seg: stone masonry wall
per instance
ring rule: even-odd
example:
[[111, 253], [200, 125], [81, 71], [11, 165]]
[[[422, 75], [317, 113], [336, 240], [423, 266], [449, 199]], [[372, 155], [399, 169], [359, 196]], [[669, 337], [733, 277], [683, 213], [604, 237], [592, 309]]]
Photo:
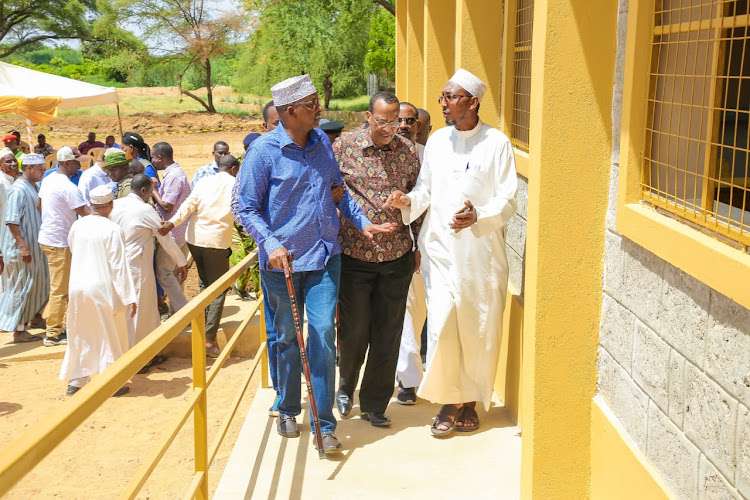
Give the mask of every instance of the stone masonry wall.
[[679, 498], [723, 499], [750, 498], [750, 312], [741, 306], [617, 233], [615, 223], [617, 199], [624, 52], [629, 0], [620, 0], [618, 27], [618, 53], [613, 100], [613, 143], [609, 208], [606, 224], [603, 300], [600, 328], [599, 366], [599, 388], [632, 440], [659, 472]]
[[525, 177], [519, 174], [518, 177], [517, 210], [507, 225], [506, 240], [506, 250], [509, 267], [509, 288], [523, 297], [523, 285], [527, 219], [528, 193], [528, 183]]

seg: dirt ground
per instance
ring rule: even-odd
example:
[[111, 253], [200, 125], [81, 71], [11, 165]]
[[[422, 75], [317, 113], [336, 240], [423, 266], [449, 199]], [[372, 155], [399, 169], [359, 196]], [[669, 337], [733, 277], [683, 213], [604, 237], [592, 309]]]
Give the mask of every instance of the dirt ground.
[[[19, 483], [6, 497], [11, 499], [46, 498], [85, 499], [112, 498], [119, 494], [152, 451], [151, 444], [162, 438], [164, 428], [176, 419], [177, 412], [189, 397], [192, 379], [190, 359], [173, 359], [143, 375], [136, 375], [129, 384], [131, 392], [124, 397], [110, 399]], [[176, 160], [181, 164], [190, 178], [198, 167], [210, 162], [213, 143], [219, 140], [227, 141], [233, 154], [242, 152], [242, 140], [247, 133], [261, 130], [261, 120], [229, 115], [211, 115], [193, 112], [172, 115], [138, 114], [123, 116], [123, 128], [140, 132], [149, 144], [167, 140], [174, 147]], [[0, 360], [0, 451], [64, 401], [65, 382], [58, 380], [61, 359], [13, 362]], [[193, 468], [192, 419], [189, 419], [141, 492], [140, 498], [180, 498], [188, 484]], [[231, 358], [208, 391], [209, 439], [211, 443], [238, 390], [238, 381], [246, 376], [251, 360]], [[89, 129], [116, 131], [116, 117], [110, 116], [59, 117], [48, 124], [49, 142], [56, 147], [81, 142]], [[257, 373], [250, 385], [209, 474], [211, 493], [215, 489], [259, 382]], [[124, 93], [173, 96], [174, 89], [125, 89]], [[23, 122], [15, 117], [0, 117], [0, 130], [23, 129]], [[197, 274], [193, 266], [186, 284], [186, 294], [189, 298], [198, 293]], [[226, 127], [234, 127], [230, 130], [187, 134], [183, 132]]]
[[[90, 417], [16, 486], [4, 499], [92, 499], [116, 497], [124, 489], [143, 462], [153, 451], [149, 445], [164, 437], [164, 429], [176, 420], [178, 413], [191, 393], [192, 371], [190, 359], [170, 358], [166, 363], [130, 380], [130, 394], [109, 400]], [[27, 429], [50, 413], [65, 400], [66, 383], [57, 379], [62, 359], [4, 362], [0, 359], [0, 450], [22, 435]], [[142, 490], [138, 498], [181, 498], [193, 470], [193, 454], [192, 418], [190, 417]], [[246, 376], [252, 360], [230, 357], [224, 368], [208, 390], [209, 428], [209, 446], [239, 389], [239, 381]], [[211, 493], [215, 490], [259, 383], [259, 370], [250, 384], [209, 473], [209, 485]], [[186, 296], [192, 299], [199, 291], [197, 272], [194, 266], [190, 268], [185, 285]], [[3, 334], [3, 339], [10, 340], [10, 334]]]

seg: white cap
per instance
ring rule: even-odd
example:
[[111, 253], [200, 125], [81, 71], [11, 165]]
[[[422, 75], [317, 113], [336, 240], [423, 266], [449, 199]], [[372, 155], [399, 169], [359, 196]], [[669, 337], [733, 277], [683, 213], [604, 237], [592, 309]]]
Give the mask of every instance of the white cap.
[[0, 149], [0, 158], [2, 158], [8, 155], [13, 155], [13, 153], [11, 149], [7, 147], [3, 147], [5, 148]]
[[123, 150], [119, 148], [112, 147], [106, 149], [102, 158], [104, 158], [108, 155], [112, 153], [121, 152], [123, 152]]
[[279, 106], [290, 104], [301, 99], [317, 92], [309, 74], [305, 74], [300, 76], [296, 76], [285, 80], [275, 85], [270, 89], [273, 97], [274, 105]]
[[43, 155], [34, 153], [29, 153], [31, 154], [26, 154], [23, 158], [23, 165], [36, 165], [45, 163], [45, 159]]
[[57, 161], [60, 162], [75, 160], [76, 158], [71, 148], [67, 146], [62, 146], [57, 152]]
[[108, 184], [104, 184], [96, 187], [89, 192], [90, 200], [92, 205], [104, 205], [112, 201], [113, 201], [113, 197], [112, 190]]
[[487, 89], [486, 84], [473, 74], [464, 69], [459, 69], [450, 79], [449, 81], [459, 85], [469, 93], [477, 97], [480, 103]]

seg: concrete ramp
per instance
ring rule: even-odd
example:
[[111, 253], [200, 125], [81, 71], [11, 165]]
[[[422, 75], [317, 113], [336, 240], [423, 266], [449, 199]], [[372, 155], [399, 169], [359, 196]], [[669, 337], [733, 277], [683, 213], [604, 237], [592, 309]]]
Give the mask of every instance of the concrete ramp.
[[281, 438], [276, 431], [276, 419], [268, 416], [268, 408], [272, 405], [275, 393], [270, 389], [259, 388], [242, 428], [215, 494], [215, 499], [393, 499], [407, 498], [414, 499], [472, 498], [477, 499], [520, 499], [520, 473], [521, 443], [520, 432], [501, 403], [495, 403], [488, 413], [478, 408], [481, 426], [475, 433], [455, 433], [448, 439], [436, 439], [430, 435], [430, 423], [440, 407], [421, 400], [415, 406], [400, 406], [393, 398], [386, 414], [394, 421], [390, 428], [376, 428], [359, 418], [358, 395], [349, 418], [339, 420], [336, 434], [343, 446], [343, 453], [337, 457], [320, 460], [313, 444], [305, 403], [303, 403], [304, 421], [298, 416], [302, 436], [292, 439]]

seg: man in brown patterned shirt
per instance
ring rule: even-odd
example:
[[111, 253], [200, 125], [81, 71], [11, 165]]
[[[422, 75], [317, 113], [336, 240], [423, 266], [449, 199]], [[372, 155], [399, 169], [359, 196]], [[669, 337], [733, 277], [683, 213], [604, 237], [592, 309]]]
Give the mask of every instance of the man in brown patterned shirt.
[[[387, 426], [391, 423], [385, 412], [394, 388], [395, 371], [409, 285], [418, 260], [413, 250], [414, 244], [408, 227], [404, 225], [398, 211], [382, 208], [390, 193], [396, 190], [410, 191], [415, 185], [419, 172], [419, 161], [417, 151], [412, 143], [396, 134], [399, 123], [399, 102], [396, 96], [386, 91], [372, 96], [367, 114], [369, 127], [345, 134], [334, 142], [333, 150], [346, 186], [369, 219], [375, 223], [397, 223], [400, 229], [369, 239], [347, 220], [342, 218], [339, 233], [342, 248], [341, 275], [339, 297], [340, 323], [339, 343], [340, 351], [340, 384], [337, 396], [337, 406], [342, 416], [349, 415], [361, 368], [369, 347], [369, 353], [359, 395], [361, 416], [375, 426]], [[418, 235], [420, 220], [412, 224], [413, 235]]]

